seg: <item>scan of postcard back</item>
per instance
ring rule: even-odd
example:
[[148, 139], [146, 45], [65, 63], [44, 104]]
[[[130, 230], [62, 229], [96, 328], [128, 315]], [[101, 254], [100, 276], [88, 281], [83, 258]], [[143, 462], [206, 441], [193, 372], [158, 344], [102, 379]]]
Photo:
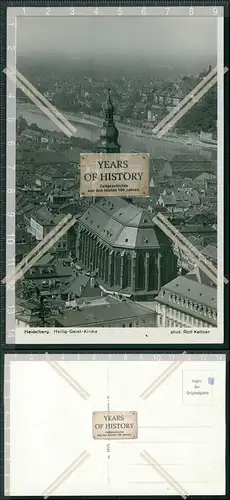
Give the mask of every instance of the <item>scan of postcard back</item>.
[[225, 495], [225, 355], [124, 355], [111, 354], [107, 355], [30, 355], [18, 354], [17, 359], [12, 354], [5, 357], [5, 468], [5, 494], [13, 496], [47, 496], [128, 495], [179, 495], [183, 498], [192, 495]]
[[7, 9], [7, 98], [6, 278], [2, 281], [6, 287], [6, 342], [11, 344], [220, 344], [224, 339], [224, 223], [224, 157], [223, 153], [224, 121], [224, 40], [223, 7], [198, 6], [118, 7], [13, 7]]

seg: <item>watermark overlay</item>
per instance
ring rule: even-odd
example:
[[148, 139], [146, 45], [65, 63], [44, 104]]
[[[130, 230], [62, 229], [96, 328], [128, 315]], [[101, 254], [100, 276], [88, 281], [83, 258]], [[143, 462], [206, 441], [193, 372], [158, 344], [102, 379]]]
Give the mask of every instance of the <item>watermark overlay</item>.
[[[178, 247], [188, 255], [191, 259], [210, 279], [212, 281], [217, 285], [217, 270], [197, 249], [191, 245], [191, 243], [187, 240], [183, 236], [179, 231], [175, 229], [162, 214], [157, 214], [157, 216], [153, 218], [153, 221]], [[222, 279], [226, 285], [229, 281], [225, 278]]]
[[[171, 374], [175, 372], [175, 370], [180, 367], [183, 362], [184, 364], [185, 359], [180, 359], [182, 360], [172, 362], [169, 367], [167, 367], [161, 375], [156, 379], [144, 390], [140, 396], [143, 400], [147, 399], [160, 387]], [[187, 353], [183, 351], [182, 356], [186, 354]]]
[[[215, 67], [184, 99], [153, 129], [153, 133], [157, 134], [157, 137], [160, 138], [164, 136], [195, 104], [201, 100], [201, 99], [208, 91], [214, 85], [217, 83], [218, 74], [217, 73], [217, 67]], [[226, 66], [223, 70], [223, 75], [229, 70]]]
[[172, 118], [173, 118], [175, 114], [180, 111], [181, 108], [187, 104], [192, 97], [194, 97], [194, 93], [198, 91], [212, 78], [217, 75], [217, 67], [215, 67], [207, 76], [202, 79], [202, 81], [197, 84], [193, 90], [189, 92], [181, 102], [164, 118], [156, 126], [153, 131], [155, 133], [159, 132], [167, 122], [168, 121]]
[[69, 214], [63, 218], [40, 242], [27, 254], [27, 256], [22, 259], [15, 269], [15, 270], [4, 278], [3, 277], [2, 284], [4, 284], [10, 281], [22, 268], [24, 266], [28, 264], [28, 262], [44, 245], [46, 243], [63, 227], [71, 218], [72, 220], [72, 216], [73, 215]]
[[48, 487], [42, 494], [45, 500], [51, 495], [52, 495], [57, 488], [69, 477], [73, 474], [77, 468], [79, 468], [89, 457], [90, 455], [85, 449], [61, 474], [57, 477], [55, 481], [48, 486]]
[[104, 154], [100, 153], [96, 154], [89, 153], [80, 155], [80, 196], [101, 196], [105, 197], [120, 196], [128, 197], [145, 196], [149, 195], [149, 154], [138, 154], [116, 153]]
[[[22, 91], [37, 107], [48, 116], [59, 129], [69, 137], [71, 137], [77, 130], [55, 107], [51, 105], [47, 99], [20, 73], [16, 69], [6, 68], [3, 71], [9, 79], [11, 79], [15, 83], [17, 87], [21, 89]], [[35, 96], [38, 95], [39, 99]], [[45, 104], [43, 106], [42, 102]]]
[[[209, 272], [213, 274], [213, 278], [217, 279], [217, 270], [215, 266], [207, 259], [204, 256], [197, 248], [192, 245], [190, 241], [187, 240], [173, 224], [160, 213], [152, 220], [156, 223], [156, 225], [158, 220], [163, 221], [162, 222], [165, 226], [165, 228], [168, 228], [174, 236], [176, 238], [175, 242], [178, 246], [185, 245], [187, 253], [191, 256], [193, 254], [194, 257], [199, 259], [199, 262], [204, 265]], [[225, 284], [229, 283], [228, 282], [227, 278], [223, 278]]]
[[[76, 222], [77, 219], [74, 216], [55, 236], [47, 243], [36, 253], [37, 249], [37, 245], [35, 248], [35, 256], [20, 270], [14, 274], [12, 279], [10, 282], [12, 281], [14, 283], [23, 277], [26, 272], [34, 265], [35, 265], [38, 260], [63, 236]], [[4, 281], [8, 284], [10, 283], [9, 282], [6, 277]]]
[[154, 458], [145, 450], [143, 450], [140, 454], [143, 459], [150, 465], [154, 468], [154, 469], [174, 490], [176, 492], [185, 500], [188, 496], [188, 494], [181, 484], [177, 482], [175, 478], [168, 473], [165, 468], [161, 467], [163, 466], [157, 462], [155, 458]]
[[71, 387], [85, 400], [87, 400], [90, 396], [90, 395], [73, 377], [62, 367], [61, 367], [59, 363], [55, 361], [50, 361], [48, 357], [46, 357], [46, 360], [50, 367], [51, 366]]
[[[90, 454], [85, 450], [82, 454], [75, 459], [56, 479], [53, 483], [50, 484], [48, 488], [44, 491], [42, 495], [46, 500], [69, 476], [89, 458]], [[91, 395], [71, 376], [57, 361], [50, 361], [48, 352], [46, 355], [46, 360], [49, 365], [86, 401]]]
[[209, 261], [205, 258], [203, 254], [198, 251], [197, 248], [192, 245], [191, 242], [186, 239], [175, 226], [172, 225], [169, 220], [160, 213], [159, 212], [158, 217], [163, 223], [164, 223], [166, 227], [168, 227], [175, 236], [176, 236], [177, 240], [188, 247], [188, 251], [194, 254], [194, 256], [199, 258], [199, 259], [207, 268], [213, 275], [217, 277], [217, 270], [215, 266]]

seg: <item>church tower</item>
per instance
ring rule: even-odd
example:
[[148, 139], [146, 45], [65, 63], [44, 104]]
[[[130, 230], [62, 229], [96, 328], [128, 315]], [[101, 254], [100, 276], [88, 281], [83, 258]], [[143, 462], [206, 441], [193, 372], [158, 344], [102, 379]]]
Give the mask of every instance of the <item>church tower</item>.
[[113, 117], [114, 113], [114, 107], [111, 98], [111, 91], [112, 90], [108, 89], [108, 95], [107, 100], [104, 107], [105, 118], [96, 150], [97, 153], [120, 153], [120, 145], [118, 142], [118, 138], [119, 134], [117, 129], [114, 123]]

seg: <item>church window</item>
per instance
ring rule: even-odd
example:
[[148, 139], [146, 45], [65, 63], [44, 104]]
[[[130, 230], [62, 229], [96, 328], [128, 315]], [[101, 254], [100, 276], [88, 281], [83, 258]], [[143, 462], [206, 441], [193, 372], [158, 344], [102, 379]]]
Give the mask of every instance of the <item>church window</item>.
[[107, 249], [105, 250], [104, 269], [104, 281], [107, 282], [108, 282], [108, 270], [109, 272], [108, 268], [109, 254], [109, 249]]
[[152, 252], [152, 254], [150, 254], [149, 263], [149, 286], [150, 290], [154, 290], [157, 289], [157, 280], [158, 276], [155, 256]]
[[136, 274], [137, 284], [137, 290], [143, 290], [145, 285], [145, 263], [144, 256], [143, 254], [139, 254], [137, 258], [137, 270]]
[[129, 287], [131, 287], [131, 271], [132, 273], [131, 266], [131, 258], [130, 254], [125, 254], [124, 257], [124, 265], [123, 269], [124, 283], [124, 288]]
[[111, 262], [110, 273], [111, 273], [109, 277], [110, 279], [111, 286], [114, 286], [114, 267], [115, 257], [114, 252], [112, 252], [111, 257]]
[[121, 269], [121, 256], [119, 252], [116, 255], [116, 264], [115, 268], [116, 270], [115, 281], [115, 285], [121, 286], [120, 285]]

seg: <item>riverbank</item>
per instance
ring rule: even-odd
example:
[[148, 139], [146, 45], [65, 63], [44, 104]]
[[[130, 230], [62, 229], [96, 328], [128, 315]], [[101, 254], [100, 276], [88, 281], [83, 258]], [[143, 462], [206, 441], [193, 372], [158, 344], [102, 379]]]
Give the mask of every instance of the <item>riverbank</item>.
[[[151, 138], [155, 140], [161, 140], [179, 144], [194, 146], [201, 148], [205, 148], [210, 149], [217, 150], [217, 144], [206, 141], [200, 141], [198, 138], [189, 136], [190, 135], [182, 136], [178, 135], [174, 133], [173, 134], [167, 133], [163, 137], [159, 138], [157, 135], [150, 132], [144, 132], [140, 128], [136, 128], [116, 121], [116, 125], [120, 132], [130, 135], [138, 137]], [[103, 119], [92, 115], [88, 115], [84, 114], [83, 116], [79, 115], [73, 116], [65, 113], [66, 118], [70, 118], [70, 121], [74, 121], [82, 123], [87, 123], [100, 128], [103, 124]]]
[[[137, 129], [131, 129], [126, 124], [121, 125], [116, 122], [119, 132], [119, 141], [121, 145], [121, 150], [125, 153], [129, 153], [134, 150], [150, 154], [153, 158], [166, 157], [170, 157], [175, 154], [200, 154], [207, 160], [216, 160], [216, 152], [202, 146], [195, 144], [186, 144], [185, 142], [176, 140], [172, 136], [170, 141], [168, 137], [158, 138], [142, 133]], [[95, 117], [87, 115], [82, 116], [80, 113], [65, 113], [66, 118], [76, 125], [77, 130], [74, 136], [85, 138], [94, 143], [98, 141], [100, 135], [100, 131], [103, 121], [100, 117]], [[23, 116], [29, 125], [36, 123], [41, 130], [59, 131], [59, 129], [37, 106], [27, 102], [17, 100], [17, 116]]]

